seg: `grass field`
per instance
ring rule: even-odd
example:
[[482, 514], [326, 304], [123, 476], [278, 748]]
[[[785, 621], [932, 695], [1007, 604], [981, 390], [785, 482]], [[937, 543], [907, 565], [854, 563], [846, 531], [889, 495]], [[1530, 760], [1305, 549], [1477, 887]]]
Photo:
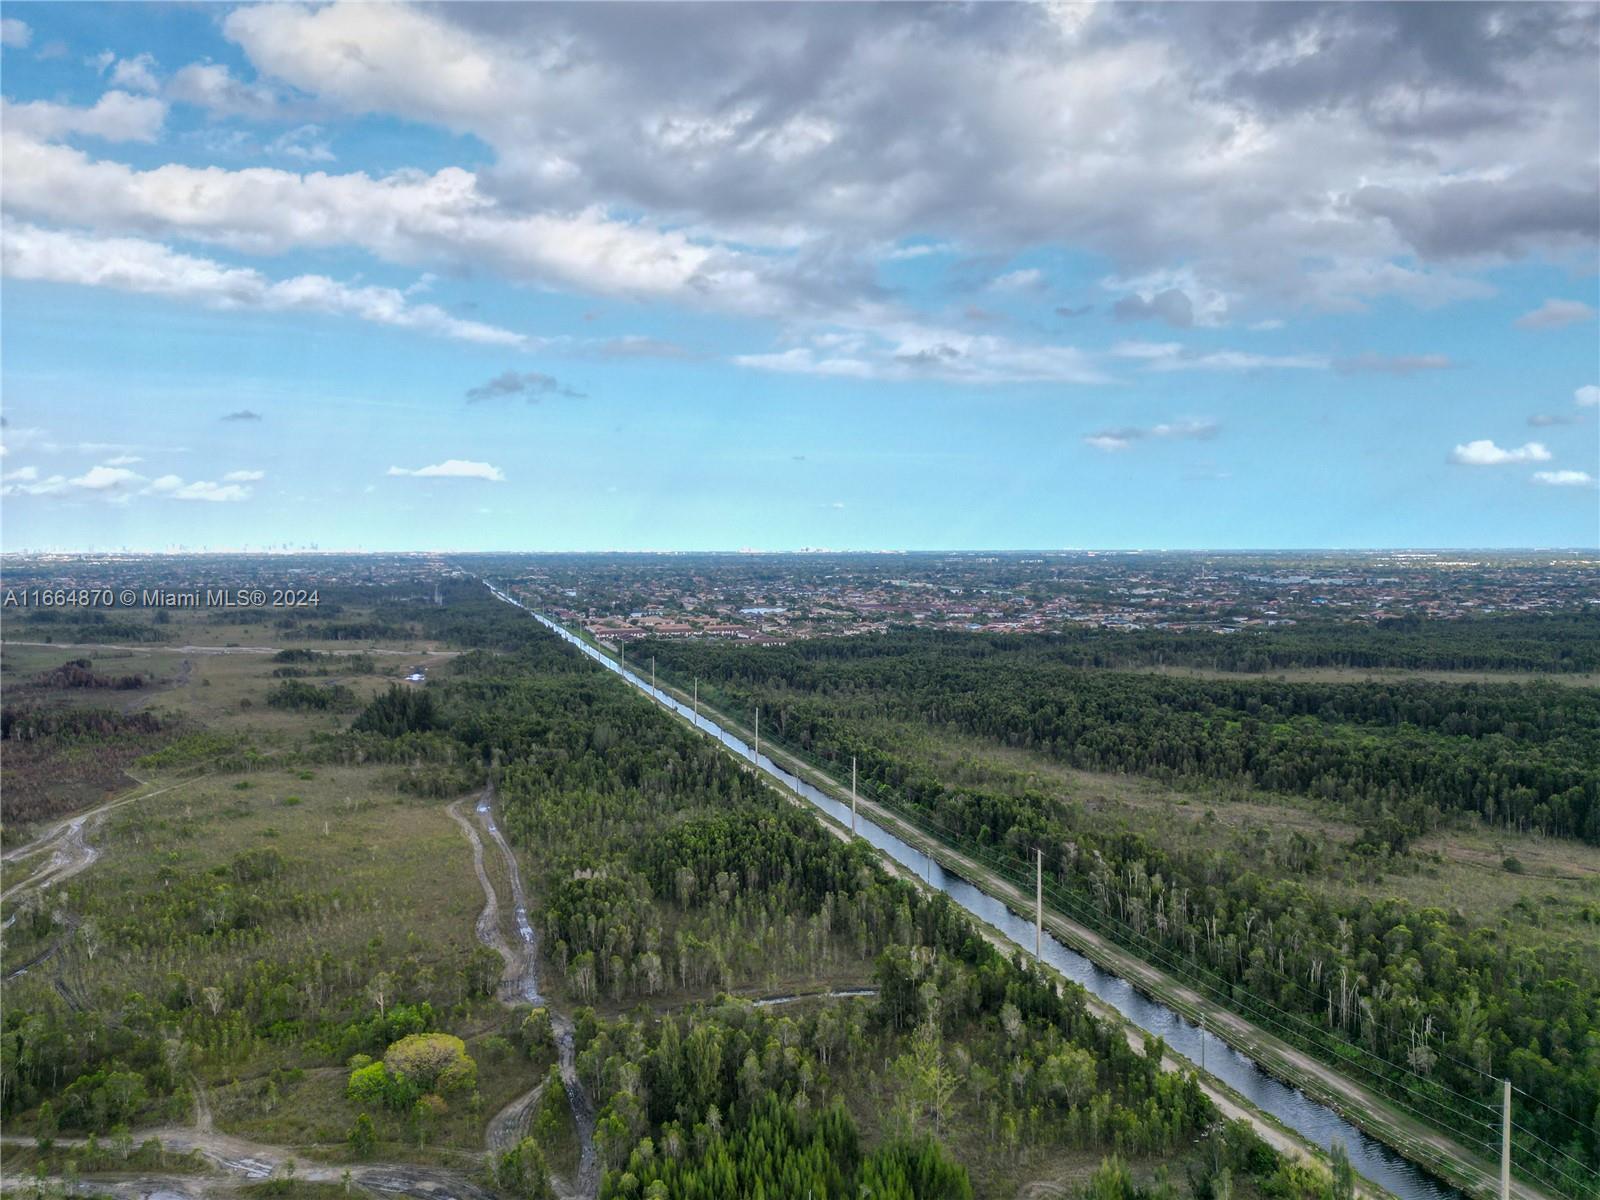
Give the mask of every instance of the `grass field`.
[[[166, 626], [171, 642], [119, 650], [7, 644], [0, 661], [9, 701], [155, 712], [175, 738], [196, 730], [232, 735], [261, 752], [266, 769], [229, 774], [151, 771], [134, 762], [152, 743], [109, 757], [104, 743], [42, 747], [39, 771], [75, 780], [69, 765], [83, 757], [106, 768], [69, 795], [69, 810], [125, 795], [140, 796], [91, 821], [85, 836], [99, 858], [79, 875], [22, 901], [43, 915], [8, 928], [1, 957], [7, 972], [45, 952], [49, 957], [7, 985], [8, 1005], [68, 1003], [73, 1008], [116, 1012], [133, 996], [158, 996], [198, 1006], [209, 988], [259, 1007], [252, 978], [298, 979], [307, 992], [295, 999], [330, 1020], [371, 1010], [369, 983], [386, 974], [395, 1000], [429, 1000], [441, 1027], [464, 1038], [479, 1067], [477, 1096], [458, 1100], [428, 1129], [422, 1149], [409, 1114], [375, 1113], [377, 1144], [370, 1153], [395, 1158], [480, 1160], [487, 1117], [542, 1076], [549, 1058], [531, 1060], [505, 1039], [516, 1017], [490, 996], [469, 996], [467, 980], [483, 967], [473, 925], [483, 902], [466, 842], [439, 802], [402, 794], [396, 767], [308, 765], [299, 754], [317, 735], [347, 728], [353, 712], [279, 710], [265, 703], [280, 665], [270, 653], [211, 653], [195, 647], [292, 646], [267, 625], [217, 625], [185, 612]], [[304, 1148], [308, 1157], [340, 1158], [358, 1109], [344, 1098], [348, 1068], [312, 1038], [249, 1037], [236, 1047], [193, 1047], [188, 1054], [219, 1132]], [[436, 669], [450, 658], [419, 645], [301, 642], [299, 647], [339, 656], [298, 665], [310, 685], [343, 684], [362, 702], [416, 668]], [[98, 675], [146, 674], [147, 686], [132, 690], [38, 687], [39, 676], [80, 658]], [[272, 877], [235, 886], [241, 863], [266, 854]], [[44, 854], [6, 871], [9, 887], [50, 863]], [[187, 1119], [188, 1113], [152, 1104], [143, 1120]]]

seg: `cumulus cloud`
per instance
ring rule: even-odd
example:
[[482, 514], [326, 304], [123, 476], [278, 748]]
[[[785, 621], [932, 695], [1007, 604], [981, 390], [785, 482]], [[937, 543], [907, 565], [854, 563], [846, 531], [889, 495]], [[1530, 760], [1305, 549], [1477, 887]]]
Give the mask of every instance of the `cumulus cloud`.
[[27, 495], [100, 500], [120, 505], [129, 503], [136, 497], [147, 496], [177, 501], [236, 502], [248, 499], [252, 493], [246, 484], [264, 478], [264, 473], [257, 471], [232, 472], [222, 482], [199, 480], [190, 482], [173, 473], [152, 479], [115, 463], [141, 461], [136, 458], [122, 457], [93, 467], [76, 477], [57, 474], [42, 479], [36, 468], [28, 467], [8, 474], [0, 488], [0, 495]]
[[1586, 472], [1578, 470], [1563, 469], [1536, 472], [1531, 476], [1532, 482], [1543, 486], [1574, 487], [1589, 487], [1595, 485], [1595, 479]]
[[1120, 427], [1104, 429], [1084, 436], [1083, 441], [1093, 448], [1106, 452], [1126, 451], [1136, 443], [1152, 439], [1178, 439], [1209, 440], [1218, 434], [1220, 426], [1216, 421], [1207, 419], [1187, 419], [1145, 427]]
[[343, 316], [483, 344], [517, 346], [525, 343], [525, 336], [502, 328], [456, 318], [434, 305], [410, 303], [399, 289], [348, 285], [319, 275], [301, 275], [274, 282], [253, 269], [233, 267], [211, 260], [178, 253], [158, 243], [132, 238], [104, 238], [7, 222], [3, 247], [3, 272], [6, 277], [93, 286], [197, 302], [224, 310], [301, 311]]
[[1450, 369], [1455, 365], [1448, 356], [1442, 354], [1388, 355], [1373, 353], [1365, 353], [1352, 357], [1333, 360], [1333, 368], [1341, 374], [1364, 373], [1379, 373], [1405, 376], [1420, 372]]
[[0, 18], [0, 45], [9, 48], [24, 48], [30, 44], [32, 35], [31, 28], [22, 20], [10, 17]]
[[[187, 482], [175, 474], [160, 476], [149, 484], [148, 493], [175, 501], [220, 503], [239, 502], [249, 499], [252, 493], [250, 488], [235, 482], [197, 481]], [[244, 473], [259, 477], [260, 473]]]
[[167, 83], [166, 94], [173, 101], [203, 108], [214, 117], [225, 118], [233, 117], [259, 121], [279, 118], [284, 113], [285, 101], [275, 89], [262, 83], [248, 83], [235, 78], [224, 64], [208, 63], [190, 63], [177, 71]]
[[[1186, 262], [1208, 287], [1319, 305], [1348, 302], [1347, 279], [1378, 289], [1432, 275], [1431, 260], [1560, 253], [1596, 240], [1594, 189], [1596, 19], [1583, 5], [1483, 5], [1426, 13], [1431, 6], [1100, 6], [1065, 18], [1055, 5], [824, 8], [755, 5], [696, 10], [641, 9], [620, 21], [607, 9], [334, 5], [239, 7], [222, 24], [260, 71], [352, 113], [386, 112], [475, 135], [497, 151], [492, 190], [528, 206], [570, 209], [596, 203], [654, 214], [730, 241], [840, 240], [865, 249], [963, 240], [1000, 253], [1052, 240], [1072, 240], [1134, 272]], [[1419, 264], [1395, 276], [1369, 269], [1400, 258]]]
[[1138, 295], [1127, 296], [1114, 303], [1112, 310], [1113, 316], [1120, 321], [1140, 321], [1158, 319], [1174, 327], [1189, 328], [1195, 323], [1194, 306], [1187, 294], [1175, 287], [1146, 297]]
[[572, 398], [584, 398], [585, 394], [563, 384], [554, 377], [543, 373], [506, 371], [483, 384], [466, 391], [466, 399], [471, 402], [508, 398], [520, 398], [533, 404], [545, 396], [554, 395]]
[[1515, 320], [1514, 324], [1517, 328], [1534, 330], [1559, 328], [1593, 319], [1597, 311], [1585, 303], [1564, 299], [1552, 298], [1546, 300], [1540, 307], [1525, 314]]
[[42, 219], [206, 241], [251, 254], [274, 254], [298, 248], [359, 247], [389, 261], [490, 269], [515, 281], [570, 286], [587, 292], [643, 298], [670, 297], [713, 307], [792, 315], [797, 301], [791, 290], [778, 289], [757, 257], [703, 245], [680, 231], [662, 231], [638, 222], [612, 219], [596, 206], [573, 214], [517, 213], [500, 208], [471, 172], [450, 166], [430, 175], [408, 170], [378, 180], [363, 173], [303, 175], [269, 168], [234, 171], [169, 164], [145, 172], [8, 131], [4, 141], [8, 210]]
[[1452, 464], [1475, 467], [1509, 465], [1549, 461], [1552, 457], [1547, 447], [1540, 442], [1529, 442], [1520, 447], [1509, 449], [1502, 448], [1490, 439], [1481, 439], [1463, 444], [1458, 444], [1449, 455], [1449, 460]]
[[0, 495], [71, 496], [104, 500], [120, 503], [126, 502], [145, 481], [145, 477], [125, 467], [107, 463], [94, 466], [74, 477], [59, 473], [41, 479], [38, 468], [25, 467], [7, 475], [0, 489]]
[[1600, 386], [1594, 385], [1583, 385], [1575, 390], [1574, 397], [1575, 403], [1580, 407], [1595, 407], [1600, 406]]
[[504, 481], [504, 474], [500, 469], [485, 462], [455, 459], [450, 459], [440, 463], [413, 469], [391, 466], [385, 473], [390, 476], [403, 476], [427, 478], [468, 478], [499, 482]]
[[[1217, 325], [1246, 297], [1256, 310], [1354, 309], [1384, 296], [1430, 306], [1493, 291], [1468, 273], [1514, 257], [1580, 254], [1595, 243], [1596, 16], [1583, 6], [1486, 4], [1432, 18], [1394, 6], [1095, 6], [1066, 19], [1057, 5], [734, 7], [619, 10], [607, 7], [335, 4], [237, 7], [219, 20], [255, 72], [253, 81], [211, 61], [186, 64], [162, 85], [161, 98], [218, 116], [299, 125], [265, 149], [309, 167], [333, 155], [320, 130], [341, 115], [398, 117], [478, 138], [493, 154], [486, 168], [369, 173], [126, 165], [61, 144], [62, 120], [43, 114], [5, 127], [6, 206], [23, 217], [121, 236], [201, 242], [248, 255], [350, 249], [407, 269], [488, 273], [514, 282], [782, 320], [786, 341], [740, 359], [754, 369], [948, 382], [1081, 381], [1099, 376], [1076, 349], [1011, 340], [986, 348], [893, 333], [913, 317], [875, 274], [885, 260], [951, 251], [1007, 263], [1034, 246], [1065, 245], [1108, 262], [1115, 316], [1179, 327]], [[1325, 358], [1225, 352], [1153, 360], [1156, 371], [1326, 367]], [[807, 335], [846, 326], [865, 336], [861, 350], [827, 348]]]
[[140, 481], [143, 477], [129, 469], [107, 465], [98, 465], [91, 468], [81, 476], [69, 481], [73, 486], [92, 491], [105, 491], [126, 486], [127, 484]]
[[149, 53], [141, 53], [135, 57], [118, 59], [111, 67], [110, 77], [112, 84], [119, 88], [148, 93], [154, 93], [160, 90], [161, 84], [156, 72], [157, 66], [155, 59]]
[[[109, 142], [153, 142], [159, 137], [165, 121], [167, 106], [163, 101], [147, 96], [136, 96], [126, 91], [114, 90], [104, 93], [92, 107], [79, 107], [42, 100], [16, 104], [0, 99], [0, 121], [6, 133], [5, 150], [8, 158], [14, 146], [25, 144], [28, 139], [52, 140], [77, 135], [99, 138]], [[8, 189], [16, 182], [12, 167], [8, 162], [5, 176]]]

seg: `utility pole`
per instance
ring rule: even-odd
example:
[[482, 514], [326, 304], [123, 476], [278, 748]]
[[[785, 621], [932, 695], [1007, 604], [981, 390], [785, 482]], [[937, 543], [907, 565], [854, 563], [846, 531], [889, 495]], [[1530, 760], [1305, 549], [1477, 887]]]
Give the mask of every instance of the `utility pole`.
[[854, 838], [857, 833], [857, 777], [856, 758], [852, 756], [851, 810], [851, 833]]
[[1036, 847], [1036, 946], [1035, 951], [1036, 959], [1042, 959], [1042, 850]]
[[1512, 1087], [1510, 1079], [1505, 1079], [1504, 1084], [1501, 1168], [1500, 1179], [1500, 1200], [1510, 1200], [1510, 1175], [1512, 1122], [1511, 1117]]

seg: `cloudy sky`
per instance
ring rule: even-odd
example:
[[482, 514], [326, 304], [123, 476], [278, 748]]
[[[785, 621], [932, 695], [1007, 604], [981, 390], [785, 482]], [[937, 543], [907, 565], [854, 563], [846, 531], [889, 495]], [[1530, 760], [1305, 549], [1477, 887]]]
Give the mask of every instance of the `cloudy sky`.
[[4, 529], [6, 548], [299, 547], [450, 548], [1595, 546], [1600, 540], [1600, 284], [1600, 5], [1200, 5], [334, 5], [7, 5], [3, 19]]

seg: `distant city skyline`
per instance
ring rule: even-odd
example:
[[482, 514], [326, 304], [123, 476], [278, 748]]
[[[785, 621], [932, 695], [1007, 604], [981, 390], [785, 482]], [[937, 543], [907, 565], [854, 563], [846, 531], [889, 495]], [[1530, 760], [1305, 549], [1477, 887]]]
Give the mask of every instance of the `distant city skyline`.
[[532, 551], [1586, 549], [1600, 547], [1600, 7], [1592, 5], [470, 5], [178, 6], [9, 4], [3, 12], [3, 538], [6, 551], [241, 549]]

